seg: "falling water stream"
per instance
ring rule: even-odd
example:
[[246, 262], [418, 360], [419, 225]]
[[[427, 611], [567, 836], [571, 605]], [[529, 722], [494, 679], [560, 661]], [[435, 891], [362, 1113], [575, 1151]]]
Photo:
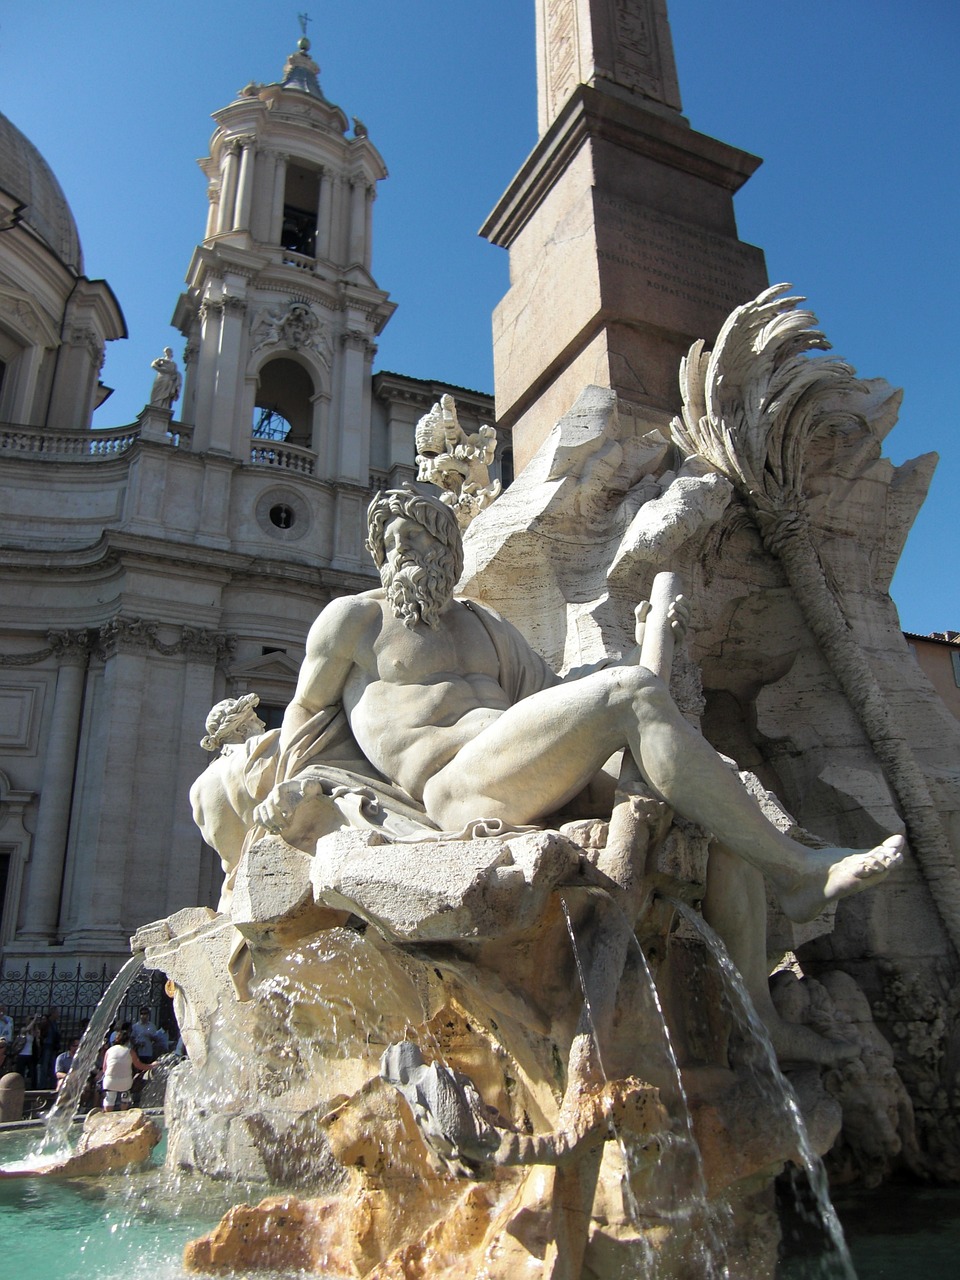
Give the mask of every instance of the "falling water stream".
[[[662, 1153], [671, 1148], [674, 1158], [692, 1166], [692, 1184], [686, 1178], [684, 1192], [669, 1203], [656, 1203], [655, 1218], [693, 1226], [692, 1236], [700, 1229], [703, 1236], [696, 1238], [700, 1254], [698, 1259], [705, 1280], [728, 1280], [729, 1272], [724, 1250], [713, 1221], [713, 1209], [708, 1200], [706, 1176], [701, 1152], [694, 1134], [690, 1110], [679, 1067], [655, 982], [644, 954], [629, 924], [612, 899], [607, 899], [612, 910], [617, 913], [640, 960], [640, 967], [661, 1034], [665, 1059], [676, 1090], [676, 1116], [682, 1128], [680, 1136], [664, 1132], [657, 1135]], [[572, 919], [566, 902], [561, 895], [561, 902], [601, 1074], [607, 1080], [596, 1022], [591, 1005], [586, 974]], [[626, 1207], [635, 1226], [642, 1229], [644, 1217], [650, 1218], [650, 1205], [640, 1208], [628, 1176], [624, 1180], [624, 1198]], [[645, 1258], [644, 1275], [655, 1275], [657, 1260], [652, 1250]], [[623, 1137], [615, 1133], [628, 1172], [633, 1164]]]
[[87, 1027], [64, 1083], [59, 1092], [54, 1106], [46, 1116], [44, 1133], [34, 1152], [34, 1157], [48, 1159], [66, 1152], [69, 1147], [68, 1136], [79, 1106], [86, 1082], [96, 1063], [99, 1049], [127, 991], [143, 968], [144, 958], [142, 953], [138, 953], [125, 963], [103, 995]]
[[812, 1148], [796, 1095], [781, 1071], [767, 1030], [757, 1014], [741, 975], [731, 959], [721, 939], [699, 914], [683, 902], [671, 899], [671, 903], [702, 939], [715, 962], [723, 982], [725, 995], [738, 1030], [745, 1040], [759, 1051], [755, 1076], [758, 1084], [789, 1119], [794, 1132], [797, 1149], [829, 1247], [828, 1254], [822, 1259], [821, 1274], [840, 1277], [844, 1280], [856, 1280], [856, 1272], [843, 1234], [843, 1230], [829, 1196], [827, 1177], [822, 1161]]

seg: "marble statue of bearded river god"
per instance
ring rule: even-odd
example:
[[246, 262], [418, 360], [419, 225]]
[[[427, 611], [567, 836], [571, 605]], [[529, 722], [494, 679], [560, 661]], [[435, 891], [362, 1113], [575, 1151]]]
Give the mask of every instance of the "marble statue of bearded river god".
[[[217, 705], [207, 725], [213, 761], [191, 790], [196, 822], [225, 865], [220, 910], [192, 909], [141, 930], [133, 944], [170, 977], [191, 1062], [167, 1091], [172, 1161], [295, 1187], [298, 1194], [238, 1208], [187, 1253], [193, 1269], [298, 1266], [363, 1277], [460, 1275], [472, 1264], [487, 1276], [615, 1276], [654, 1256], [664, 1275], [707, 1274], [721, 1254], [732, 1275], [772, 1275], [778, 1234], [771, 1210], [772, 1177], [798, 1150], [795, 1130], [759, 1085], [716, 964], [691, 918], [707, 918], [736, 962], [780, 1060], [799, 1066], [812, 1145], [826, 1152], [842, 1127], [840, 1097], [855, 1095], [866, 1042], [850, 1020], [800, 1017], [768, 991], [769, 958], [829, 932], [838, 903], [879, 894], [900, 875], [905, 841], [895, 821], [864, 849], [833, 845], [799, 826], [758, 772], [743, 772], [700, 731], [704, 705], [695, 649], [723, 529], [746, 505], [736, 479], [694, 434], [710, 421], [708, 357], [698, 345], [683, 368], [686, 414], [668, 432], [641, 422], [609, 392], [589, 387], [515, 484], [479, 513], [464, 535], [454, 506], [408, 487], [379, 494], [370, 505], [368, 546], [381, 577], [380, 588], [329, 602], [311, 627], [295, 695], [278, 730], [264, 731], [251, 694]], [[845, 407], [862, 434], [887, 404], [876, 385], [830, 381], [834, 430]], [[736, 354], [737, 329], [779, 315], [810, 319], [774, 290], [732, 315], [717, 350]], [[767, 504], [751, 537], [784, 542], [783, 507]], [[891, 1159], [910, 1110], [894, 1085], [902, 1120], [887, 1123]]]

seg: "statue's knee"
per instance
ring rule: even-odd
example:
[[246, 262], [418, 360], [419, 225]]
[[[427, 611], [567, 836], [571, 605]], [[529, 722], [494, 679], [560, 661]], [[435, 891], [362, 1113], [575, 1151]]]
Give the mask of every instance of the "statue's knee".
[[654, 673], [643, 667], [634, 667], [630, 690], [638, 715], [660, 713], [672, 705], [669, 690], [663, 680]]

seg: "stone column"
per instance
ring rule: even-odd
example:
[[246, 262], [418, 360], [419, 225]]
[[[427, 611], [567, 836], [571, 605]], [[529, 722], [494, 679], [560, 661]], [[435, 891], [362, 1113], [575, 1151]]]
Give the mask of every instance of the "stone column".
[[23, 908], [22, 942], [53, 941], [57, 930], [74, 780], [85, 676], [89, 658], [89, 640], [86, 632], [51, 633], [50, 640], [60, 660], [41, 784], [39, 812], [30, 865], [29, 881]]
[[372, 266], [373, 222], [373, 204], [376, 198], [376, 189], [375, 185], [369, 185], [366, 190], [365, 221], [363, 259], [363, 266], [369, 272]]
[[316, 258], [321, 259], [329, 259], [331, 255], [331, 225], [334, 176], [329, 169], [322, 169], [320, 176], [320, 189], [318, 210]]
[[369, 418], [364, 413], [364, 382], [371, 344], [368, 335], [363, 330], [353, 329], [341, 335], [342, 353], [339, 417], [340, 421], [337, 478], [365, 485], [368, 483], [369, 460]]
[[88, 429], [93, 411], [96, 382], [104, 357], [104, 344], [94, 327], [82, 318], [65, 324], [62, 343], [57, 358], [47, 420], [56, 423], [59, 428]]
[[234, 223], [235, 228], [242, 231], [249, 231], [254, 185], [254, 168], [256, 152], [253, 138], [243, 138], [239, 172], [237, 202]]
[[191, 334], [183, 353], [183, 363], [184, 369], [183, 380], [183, 390], [180, 403], [180, 421], [188, 425], [194, 425], [196, 420], [196, 404], [197, 360], [199, 352], [199, 344], [193, 339], [198, 326], [191, 325]]
[[336, 177], [332, 198], [333, 205], [331, 227], [331, 259], [339, 266], [348, 265], [351, 228], [350, 223], [350, 208], [351, 186], [348, 180], [339, 173]]
[[281, 241], [287, 160], [289, 155], [282, 153], [277, 153], [274, 179], [273, 196], [273, 202], [270, 223], [269, 243], [279, 245]]
[[105, 661], [101, 705], [90, 731], [93, 737], [85, 783], [86, 794], [76, 833], [71, 837], [68, 894], [65, 904], [66, 947], [89, 951], [123, 949], [128, 925], [123, 918], [126, 880], [137, 875], [137, 859], [143, 855], [137, 840], [137, 790], [146, 758], [140, 751], [142, 728], [150, 726], [145, 704], [148, 676], [148, 659], [154, 627], [136, 618], [117, 617], [101, 629], [99, 639]]
[[216, 700], [217, 665], [231, 653], [236, 639], [224, 633], [185, 628], [179, 647], [186, 659], [179, 716], [179, 731], [177, 781], [173, 801], [172, 832], [166, 900], [157, 915], [178, 910], [186, 903], [199, 903], [202, 838], [193, 820], [188, 797], [190, 786], [213, 758], [198, 746], [207, 712]]
[[223, 298], [219, 347], [216, 369], [216, 393], [211, 407], [209, 449], [217, 452], [245, 456], [250, 433], [250, 422], [237, 423], [237, 402], [240, 383], [240, 358], [246, 303], [242, 297], [226, 294]]
[[46, 349], [38, 345], [23, 349], [16, 363], [16, 377], [13, 403], [10, 410], [10, 421], [26, 425], [40, 425], [42, 418], [35, 403], [38, 378]]
[[331, 396], [328, 391], [321, 389], [314, 394], [311, 400], [313, 408], [312, 413], [311, 446], [317, 457], [318, 477], [325, 477], [331, 474], [332, 460], [328, 426], [330, 411]]
[[231, 142], [227, 147], [221, 170], [221, 191], [217, 229], [218, 235], [230, 231], [234, 225], [239, 163], [238, 159], [239, 143]]
[[196, 375], [195, 431], [194, 451], [206, 451], [209, 447], [216, 381], [216, 375], [223, 307], [220, 303], [212, 299], [205, 299], [199, 309], [200, 331], [200, 344]]
[[208, 185], [208, 196], [209, 204], [204, 239], [209, 239], [216, 233], [219, 217], [220, 188], [218, 184], [211, 181]]
[[364, 259], [366, 228], [366, 199], [367, 185], [362, 178], [356, 178], [351, 183], [349, 226], [349, 240], [347, 260], [348, 265], [362, 263]]
[[251, 233], [254, 239], [261, 243], [269, 242], [271, 229], [274, 199], [274, 186], [277, 163], [277, 154], [272, 149], [260, 147], [257, 152], [250, 224]]

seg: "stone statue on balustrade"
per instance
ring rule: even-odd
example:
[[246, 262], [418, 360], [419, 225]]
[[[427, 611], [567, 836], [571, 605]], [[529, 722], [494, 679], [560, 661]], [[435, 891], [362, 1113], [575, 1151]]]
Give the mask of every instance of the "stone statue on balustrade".
[[172, 410], [173, 405], [179, 397], [182, 384], [182, 377], [171, 348], [166, 347], [162, 355], [151, 362], [151, 367], [156, 373], [150, 396], [149, 405], [167, 410]]

